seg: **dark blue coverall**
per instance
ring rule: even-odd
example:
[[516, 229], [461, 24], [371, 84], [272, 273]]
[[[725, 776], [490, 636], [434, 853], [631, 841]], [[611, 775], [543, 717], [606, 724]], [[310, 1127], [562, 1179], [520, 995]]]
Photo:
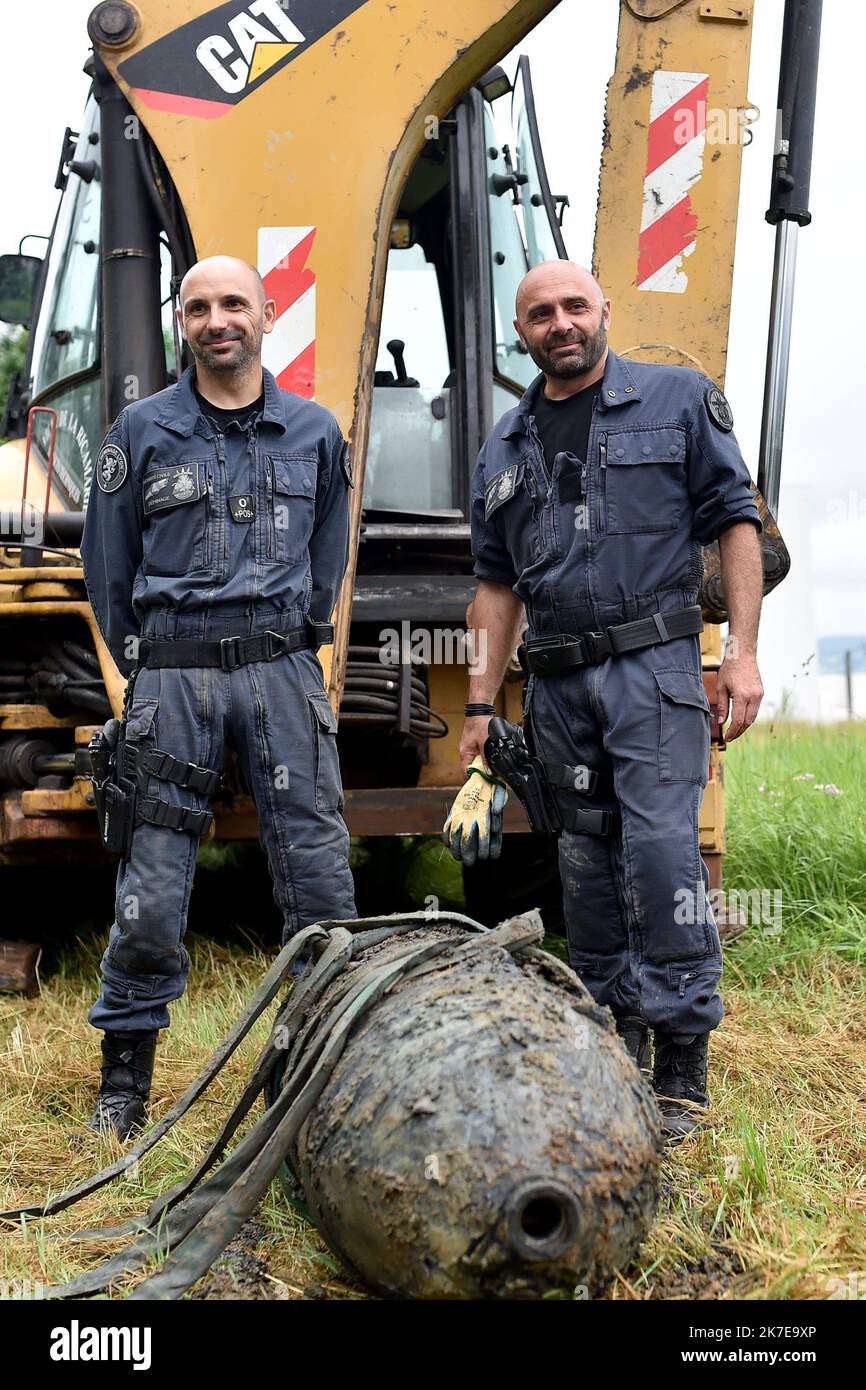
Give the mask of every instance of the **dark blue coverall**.
[[[137, 638], [217, 640], [298, 629], [307, 618], [328, 622], [347, 562], [349, 461], [341, 429], [329, 410], [280, 389], [271, 373], [264, 371], [264, 408], [245, 431], [233, 425], [220, 435], [200, 411], [194, 394], [195, 368], [187, 368], [177, 385], [124, 408], [102, 445], [89, 498], [81, 552], [90, 602], [119, 670], [128, 675], [136, 664]], [[301, 927], [319, 920], [356, 917], [336, 736], [336, 722], [314, 650], [307, 648], [229, 670], [208, 667], [142, 668], [135, 677], [126, 737], [141, 748], [154, 747], [199, 767], [222, 770], [226, 740], [230, 736], [258, 811], [259, 827], [284, 924], [284, 941]], [[102, 963], [102, 990], [88, 1017], [96, 1028], [132, 1031], [168, 1027], [168, 1003], [184, 993], [190, 962], [183, 942], [198, 845], [195, 834], [143, 822], [134, 829], [130, 855], [119, 864], [114, 922]], [[208, 800], [196, 792], [148, 775], [146, 792], [182, 806], [205, 810]]]
[[[575, 768], [574, 790], [558, 788], [559, 806], [610, 809], [618, 827], [611, 836], [561, 832], [559, 856], [571, 964], [595, 998], [618, 1015], [641, 1014], [651, 1027], [682, 1035], [707, 1033], [722, 1021], [720, 942], [707, 895], [709, 877], [699, 852], [698, 815], [708, 775], [711, 713], [701, 677], [700, 635], [687, 635], [557, 674], [529, 677], [525, 705], [527, 738], [544, 762]], [[472, 533], [476, 577], [512, 587], [526, 607], [527, 641], [562, 634], [580, 635], [697, 604], [703, 569], [702, 549], [731, 524], [749, 520], [762, 529], [745, 466], [719, 389], [696, 370], [627, 361], [610, 351], [593, 417], [579, 503], [560, 501], [559, 485], [567, 460], [560, 454], [548, 470], [532, 411], [545, 377], [539, 376], [490, 433], [479, 454], [473, 482]], [[585, 768], [599, 776], [594, 793], [587, 796]]]

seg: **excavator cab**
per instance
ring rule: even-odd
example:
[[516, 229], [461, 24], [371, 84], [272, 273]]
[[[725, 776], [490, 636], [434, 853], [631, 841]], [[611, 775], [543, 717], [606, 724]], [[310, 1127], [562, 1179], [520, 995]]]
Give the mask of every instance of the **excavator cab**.
[[[478, 450], [494, 422], [515, 403], [538, 372], [513, 328], [516, 287], [532, 264], [566, 255], [560, 219], [568, 199], [551, 197], [535, 113], [528, 58], [520, 56], [513, 84], [499, 65], [483, 75], [443, 120], [434, 123], [404, 186], [391, 231], [374, 381], [350, 639], [340, 712], [340, 739], [348, 804], [358, 807], [357, 824], [373, 826], [361, 808], [369, 789], [382, 785], [401, 807], [402, 823], [418, 832], [435, 833], [441, 824], [442, 788], [458, 786], [464, 774], [456, 754], [466, 690], [468, 651], [463, 641], [467, 608], [474, 592], [469, 521], [472, 477]], [[508, 716], [519, 719], [522, 678], [516, 669], [503, 697]], [[383, 670], [381, 654], [388, 633], [394, 634], [392, 663]]]
[[431, 135], [408, 178], [391, 232], [366, 463], [364, 502], [367, 525], [411, 520], [420, 525], [467, 522], [468, 485], [477, 449], [494, 419], [510, 407], [538, 372], [512, 328], [516, 286], [531, 264], [566, 255], [560, 220], [567, 198], [551, 199], [536, 121], [528, 58], [520, 57], [513, 87], [502, 67], [492, 69], [468, 92], [451, 115], [431, 125]]

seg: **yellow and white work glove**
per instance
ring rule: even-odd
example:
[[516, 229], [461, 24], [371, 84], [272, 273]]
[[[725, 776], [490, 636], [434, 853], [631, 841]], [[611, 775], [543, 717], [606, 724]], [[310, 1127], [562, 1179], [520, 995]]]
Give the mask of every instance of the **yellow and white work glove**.
[[450, 850], [453, 857], [467, 865], [473, 865], [477, 859], [494, 859], [499, 857], [502, 845], [503, 812], [507, 799], [506, 784], [485, 769], [483, 759], [479, 754], [473, 761], [468, 771], [467, 780], [455, 799], [443, 828], [443, 840]]

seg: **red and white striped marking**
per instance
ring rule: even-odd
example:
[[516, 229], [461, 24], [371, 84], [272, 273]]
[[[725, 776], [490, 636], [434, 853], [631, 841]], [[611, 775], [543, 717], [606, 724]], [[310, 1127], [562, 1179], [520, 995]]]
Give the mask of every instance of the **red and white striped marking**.
[[657, 70], [653, 75], [643, 209], [639, 242], [639, 257], [636, 283], [640, 290], [683, 294], [689, 279], [682, 268], [683, 259], [694, 251], [698, 217], [692, 212], [690, 193], [702, 175], [706, 130], [708, 74]]
[[282, 388], [309, 399], [315, 396], [316, 297], [315, 275], [307, 263], [316, 231], [316, 227], [260, 227], [258, 234], [257, 267], [264, 280], [267, 297], [276, 300], [276, 319], [273, 331], [263, 339], [262, 361]]

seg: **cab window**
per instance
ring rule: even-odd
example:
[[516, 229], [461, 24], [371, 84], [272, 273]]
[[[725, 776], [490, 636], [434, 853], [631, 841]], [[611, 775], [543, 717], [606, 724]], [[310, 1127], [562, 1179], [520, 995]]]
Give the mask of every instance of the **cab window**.
[[[373, 403], [365, 470], [364, 503], [366, 509], [407, 512], [449, 512], [455, 507], [452, 458], [450, 363], [439, 276], [420, 243], [406, 248], [389, 250], [374, 384]], [[402, 353], [389, 351], [387, 344], [403, 343]]]
[[31, 380], [31, 400], [41, 395], [54, 383], [97, 364], [99, 353], [98, 293], [100, 262], [100, 156], [98, 143], [91, 143], [88, 136], [97, 129], [98, 109], [95, 101], [90, 101], [76, 151], [75, 160], [93, 165], [93, 175], [89, 182], [74, 173], [69, 173], [51, 245], [47, 280], [35, 334]]

